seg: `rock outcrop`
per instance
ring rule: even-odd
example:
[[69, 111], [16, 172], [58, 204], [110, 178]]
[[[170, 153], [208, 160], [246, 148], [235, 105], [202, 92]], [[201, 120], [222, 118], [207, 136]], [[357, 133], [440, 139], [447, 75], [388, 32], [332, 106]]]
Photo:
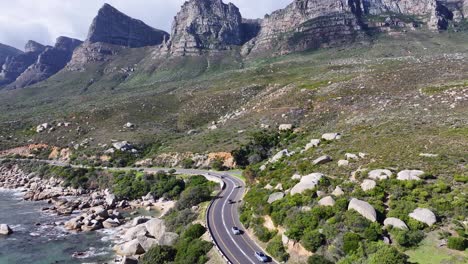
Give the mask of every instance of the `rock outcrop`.
[[278, 193], [274, 193], [270, 195], [267, 202], [270, 204], [271, 204], [276, 201], [283, 199], [285, 195], [283, 192], [276, 192]]
[[0, 235], [9, 235], [13, 233], [12, 229], [7, 225], [5, 224], [0, 224]]
[[13, 47], [6, 45], [0, 43], [0, 66], [3, 65], [8, 57], [12, 57], [20, 54], [23, 53], [23, 52]]
[[364, 217], [369, 220], [373, 222], [377, 221], [377, 215], [375, 210], [372, 205], [364, 201], [359, 200], [355, 198], [352, 198], [348, 206], [348, 210], [352, 210], [351, 209], [356, 211]]
[[298, 194], [299, 194], [307, 190], [309, 190], [315, 188], [319, 182], [324, 176], [322, 173], [312, 173], [301, 178], [299, 183], [294, 186], [291, 190], [291, 195]]
[[29, 41], [25, 47], [25, 52], [12, 57], [8, 57], [2, 67], [0, 74], [0, 85], [4, 85], [9, 84], [13, 82], [30, 66], [36, 62], [38, 57], [46, 48], [45, 46], [38, 43], [34, 41]]
[[168, 33], [151, 27], [139, 20], [131, 18], [108, 4], [104, 4], [104, 6], [99, 10], [98, 14], [94, 19], [91, 25], [88, 33], [87, 42], [92, 43], [100, 42], [133, 48], [148, 46], [155, 46], [160, 44], [169, 37]]
[[243, 29], [247, 29], [250, 35], [254, 30], [255, 24], [250, 23], [243, 20], [238, 8], [232, 3], [226, 4], [221, 0], [191, 0], [185, 2], [175, 19], [172, 27], [171, 38], [167, 46], [167, 51], [171, 54], [176, 56], [195, 55], [199, 55], [205, 50], [210, 50], [214, 51], [230, 49], [232, 45], [241, 46], [246, 37], [243, 34]]
[[22, 88], [44, 80], [50, 77], [63, 69], [70, 60], [75, 49], [83, 43], [79, 40], [61, 36], [58, 38], [54, 47], [47, 47], [38, 57], [37, 61], [26, 69], [16, 80], [16, 81], [9, 85], [9, 88]]

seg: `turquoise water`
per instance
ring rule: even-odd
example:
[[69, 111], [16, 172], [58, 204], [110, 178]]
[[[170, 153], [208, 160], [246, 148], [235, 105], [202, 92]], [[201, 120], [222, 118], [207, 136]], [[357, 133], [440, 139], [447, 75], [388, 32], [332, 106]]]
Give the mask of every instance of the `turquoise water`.
[[74, 234], [67, 232], [62, 228], [54, 225], [55, 222], [64, 222], [69, 218], [59, 217], [41, 212], [41, 208], [47, 205], [45, 202], [33, 202], [23, 201], [20, 194], [10, 191], [0, 190], [0, 224], [7, 224], [13, 229], [14, 233], [9, 236], [0, 236], [0, 264], [50, 264], [54, 263], [61, 264], [96, 263], [111, 263], [113, 258], [111, 244], [103, 233], [95, 232]]

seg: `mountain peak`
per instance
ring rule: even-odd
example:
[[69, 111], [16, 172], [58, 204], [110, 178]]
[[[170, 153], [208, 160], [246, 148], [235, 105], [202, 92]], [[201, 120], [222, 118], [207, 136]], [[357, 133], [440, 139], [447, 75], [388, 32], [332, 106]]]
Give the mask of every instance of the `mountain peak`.
[[29, 40], [25, 45], [25, 52], [42, 52], [47, 47], [35, 41], [31, 40]]
[[93, 43], [100, 42], [134, 48], [137, 47], [152, 46], [161, 44], [165, 38], [168, 38], [168, 33], [150, 27], [140, 20], [134, 19], [121, 12], [112, 6], [106, 3], [98, 12], [89, 30], [87, 41]]

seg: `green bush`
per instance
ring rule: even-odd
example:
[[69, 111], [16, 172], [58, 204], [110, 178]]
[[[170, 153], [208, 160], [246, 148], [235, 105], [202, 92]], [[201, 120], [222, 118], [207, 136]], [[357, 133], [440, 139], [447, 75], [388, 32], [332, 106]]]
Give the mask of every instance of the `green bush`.
[[397, 250], [395, 247], [387, 245], [381, 245], [379, 249], [373, 254], [372, 253], [369, 257], [368, 263], [371, 264], [406, 264], [407, 262], [408, 257]]
[[208, 201], [211, 199], [211, 190], [206, 186], [194, 186], [196, 187], [191, 187], [182, 192], [179, 199], [176, 204], [175, 206], [177, 210], [189, 209], [193, 206], [197, 205], [203, 202]]
[[181, 164], [181, 165], [184, 169], [188, 169], [193, 168], [193, 167], [195, 163], [192, 159], [187, 158], [183, 160]]
[[391, 233], [394, 240], [400, 245], [404, 247], [412, 247], [417, 246], [424, 237], [425, 236], [423, 231], [417, 230], [408, 230], [392, 229]]
[[207, 253], [212, 249], [212, 244], [208, 242], [197, 239], [182, 239], [177, 245], [177, 252], [174, 263], [177, 264], [185, 264], [189, 263], [198, 264], [206, 263], [208, 260]]
[[183, 233], [181, 238], [184, 239], [195, 239], [199, 238], [206, 232], [206, 228], [199, 224], [193, 224], [195, 225], [190, 225]]
[[167, 264], [172, 262], [175, 258], [177, 253], [176, 249], [173, 248], [169, 246], [164, 246], [156, 245], [149, 249], [143, 256], [140, 261], [141, 264]]
[[254, 229], [254, 233], [258, 238], [261, 241], [266, 243], [267, 242], [271, 240], [271, 239], [278, 233], [273, 231], [273, 232], [268, 230], [268, 229], [261, 225], [255, 225]]
[[281, 261], [282, 261], [286, 262], [289, 258], [289, 254], [286, 251], [282, 242], [281, 236], [277, 236], [269, 242], [267, 247], [266, 250], [266, 251], [270, 254], [275, 258]]
[[307, 264], [332, 264], [335, 262], [330, 261], [323, 256], [321, 255], [316, 255], [316, 254], [308, 258], [308, 260]]
[[180, 233], [182, 233], [182, 232], [186, 226], [190, 225], [197, 217], [197, 215], [189, 209], [185, 209], [181, 211], [171, 210], [164, 218], [168, 231]]
[[468, 247], [468, 243], [467, 240], [461, 237], [449, 237], [448, 240], [448, 245], [447, 243], [448, 248], [456, 250], [463, 251]]
[[303, 235], [301, 239], [301, 243], [304, 247], [306, 249], [312, 252], [316, 252], [323, 244], [325, 240], [325, 236], [322, 234], [317, 230], [306, 230]]
[[361, 238], [358, 234], [354, 233], [346, 233], [343, 238], [343, 249], [345, 253], [349, 254], [357, 250], [358, 249], [360, 244]]

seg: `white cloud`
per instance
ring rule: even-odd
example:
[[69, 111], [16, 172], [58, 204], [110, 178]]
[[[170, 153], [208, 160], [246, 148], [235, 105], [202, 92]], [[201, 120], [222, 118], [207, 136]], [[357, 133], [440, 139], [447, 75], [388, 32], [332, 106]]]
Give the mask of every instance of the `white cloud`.
[[[90, 23], [100, 7], [106, 2], [130, 16], [141, 20], [153, 27], [169, 31], [174, 17], [185, 0], [67, 0], [0, 0], [0, 39], [0, 43], [10, 45], [22, 49], [27, 40], [32, 39], [44, 44], [52, 45], [58, 36], [67, 36], [81, 39], [85, 39]], [[277, 9], [284, 7], [293, 0], [230, 0], [239, 7], [244, 17], [249, 18], [258, 18]]]

